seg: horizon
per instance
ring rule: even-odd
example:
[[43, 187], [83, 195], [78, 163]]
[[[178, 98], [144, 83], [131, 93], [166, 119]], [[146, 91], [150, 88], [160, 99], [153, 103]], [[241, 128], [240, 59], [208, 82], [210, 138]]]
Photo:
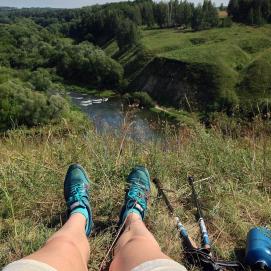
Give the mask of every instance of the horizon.
[[[80, 8], [85, 6], [89, 6], [97, 4], [101, 4], [117, 2], [121, 2], [122, 1], [116, 0], [110, 0], [112, 1], [104, 0], [79, 0], [75, 1], [59, 0], [28, 0], [24, 1], [20, 0], [0, 0], [0, 7], [21, 8], [68, 8], [66, 9], [73, 8]], [[220, 6], [222, 4], [227, 5], [228, 4], [228, 0], [213, 0], [212, 2], [216, 4], [216, 6]], [[202, 0], [191, 0], [188, 2], [192, 2], [196, 4], [201, 3], [204, 1]]]

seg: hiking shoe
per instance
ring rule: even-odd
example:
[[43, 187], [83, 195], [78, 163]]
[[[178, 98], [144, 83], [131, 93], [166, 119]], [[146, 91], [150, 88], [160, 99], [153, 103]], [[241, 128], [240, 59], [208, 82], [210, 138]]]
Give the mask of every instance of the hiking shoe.
[[68, 213], [69, 217], [75, 213], [80, 213], [85, 216], [87, 222], [85, 230], [86, 230], [86, 235], [89, 237], [91, 233], [93, 223], [92, 220], [92, 214], [89, 201], [89, 195], [88, 191], [90, 182], [88, 177], [84, 169], [80, 165], [76, 164], [70, 165], [65, 178], [64, 185], [64, 195], [68, 209]]
[[139, 214], [143, 221], [147, 208], [147, 202], [150, 191], [150, 176], [148, 171], [145, 167], [141, 166], [137, 166], [133, 168], [127, 179], [129, 186], [129, 190], [126, 192], [124, 205], [121, 212], [119, 224], [123, 223], [128, 215], [128, 214], [133, 213]]

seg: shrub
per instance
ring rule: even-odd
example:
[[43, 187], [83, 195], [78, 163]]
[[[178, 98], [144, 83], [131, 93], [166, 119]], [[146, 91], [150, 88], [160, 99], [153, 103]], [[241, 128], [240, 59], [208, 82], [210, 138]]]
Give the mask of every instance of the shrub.
[[223, 27], [231, 27], [233, 23], [231, 17], [228, 16], [220, 19], [221, 21], [220, 22], [220, 26]]
[[58, 74], [69, 80], [76, 82], [82, 83], [89, 84], [95, 87], [109, 88], [113, 88], [118, 87], [121, 83], [123, 75], [123, 69], [121, 65], [117, 62], [111, 58], [106, 55], [105, 52], [88, 42], [84, 42], [78, 45], [66, 45], [62, 50], [58, 51], [56, 58], [57, 64], [57, 70]]
[[37, 70], [33, 72], [32, 73], [30, 77], [30, 82], [34, 87], [35, 90], [42, 91], [46, 91], [51, 88], [52, 85], [50, 73], [45, 69], [40, 68], [40, 69]]
[[245, 73], [239, 89], [239, 94], [244, 100], [252, 102], [258, 102], [264, 100], [262, 99], [271, 98], [271, 79], [270, 74], [271, 66], [268, 62], [263, 59], [258, 59], [253, 62], [249, 65], [245, 71]]
[[139, 105], [144, 107], [146, 108], [150, 108], [155, 106], [155, 103], [148, 93], [144, 92], [134, 92], [133, 94], [132, 92], [132, 97], [133, 101], [139, 103]]
[[25, 125], [29, 127], [47, 123], [51, 121], [56, 121], [67, 112], [69, 107], [67, 103], [63, 98], [58, 95], [52, 95], [50, 96], [40, 92], [32, 91], [27, 85], [23, 83], [19, 80], [15, 80], [11, 81], [8, 81], [0, 85], [0, 130], [6, 130], [11, 128], [15, 126]]

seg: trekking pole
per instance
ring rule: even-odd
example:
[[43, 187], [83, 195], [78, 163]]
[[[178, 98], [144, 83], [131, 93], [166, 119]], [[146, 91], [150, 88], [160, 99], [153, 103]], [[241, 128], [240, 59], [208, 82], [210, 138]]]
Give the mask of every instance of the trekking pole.
[[211, 252], [211, 248], [207, 231], [198, 199], [194, 186], [194, 181], [193, 177], [189, 177], [189, 182], [192, 188], [193, 197], [195, 201], [198, 210], [199, 222], [200, 229], [202, 234], [203, 244], [204, 247], [202, 248], [196, 245], [196, 244], [189, 236], [185, 228], [180, 221], [179, 217], [175, 216], [174, 208], [172, 206], [165, 193], [161, 183], [158, 178], [152, 179], [157, 188], [159, 194], [164, 200], [170, 213], [175, 219], [176, 224], [181, 237], [184, 241], [186, 246], [185, 253], [191, 255], [194, 260], [208, 271], [222, 271], [230, 269], [245, 270], [243, 266], [240, 262], [236, 261], [221, 261], [214, 258]]
[[157, 188], [159, 196], [160, 195], [161, 195], [165, 202], [170, 213], [170, 215], [174, 217], [177, 228], [180, 233], [181, 238], [184, 240], [185, 244], [188, 248], [193, 250], [197, 250], [198, 248], [194, 241], [190, 238], [187, 232], [187, 231], [181, 222], [178, 216], [176, 216], [174, 210], [165, 193], [163, 189], [160, 181], [158, 178], [154, 178], [153, 181]]
[[196, 206], [199, 219], [198, 222], [199, 224], [202, 237], [202, 240], [203, 248], [210, 252], [211, 246], [210, 247], [210, 242], [206, 226], [204, 220], [201, 208], [196, 191], [195, 190], [194, 183], [194, 179], [192, 176], [188, 176], [188, 181], [192, 189], [192, 195]]

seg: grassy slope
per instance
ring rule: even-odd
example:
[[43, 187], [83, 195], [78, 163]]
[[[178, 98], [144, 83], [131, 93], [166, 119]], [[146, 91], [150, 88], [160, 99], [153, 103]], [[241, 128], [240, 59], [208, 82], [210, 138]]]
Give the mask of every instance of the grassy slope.
[[[125, 67], [127, 81], [132, 81], [139, 74], [142, 69], [155, 55], [157, 56], [184, 61], [190, 63], [215, 64], [221, 77], [219, 82], [222, 93], [228, 97], [236, 94], [240, 97], [240, 101], [257, 97], [261, 97], [270, 96], [268, 89], [269, 82], [268, 77], [269, 69], [265, 64], [267, 61], [271, 65], [271, 25], [266, 25], [262, 27], [254, 27], [236, 24], [229, 28], [220, 28], [196, 32], [184, 31], [176, 29], [164, 29], [142, 30], [142, 41], [144, 50], [149, 56], [143, 59], [139, 52], [144, 52], [136, 49], [131, 49], [119, 54], [115, 40], [110, 42], [104, 48], [107, 53], [115, 58]], [[264, 84], [257, 74], [251, 80], [248, 87], [244, 86], [240, 90], [239, 86], [242, 81], [247, 81], [247, 78], [251, 78], [250, 73], [254, 73], [249, 67], [258, 61], [256, 65], [261, 67], [256, 71], [265, 75]]]
[[[71, 162], [79, 162], [86, 168], [92, 181], [92, 203], [96, 228], [90, 240], [91, 250], [90, 270], [97, 270], [113, 237], [119, 211], [122, 204], [125, 178], [132, 166], [139, 163], [148, 166], [152, 177], [157, 176], [163, 181], [165, 188], [176, 191], [168, 194], [182, 220], [194, 238], [198, 239], [197, 228], [193, 215], [195, 210], [191, 207], [190, 190], [186, 180], [187, 174], [194, 174], [197, 179], [212, 176], [212, 180], [196, 183], [204, 207], [211, 238], [220, 257], [232, 258], [235, 249], [244, 248], [246, 234], [250, 227], [270, 223], [271, 210], [267, 207], [270, 201], [267, 182], [271, 177], [270, 159], [271, 155], [270, 138], [261, 135], [257, 140], [254, 134], [245, 136], [238, 140], [223, 137], [217, 132], [211, 130], [207, 133], [200, 125], [196, 125], [197, 129], [185, 129], [173, 132], [168, 130], [166, 140], [162, 142], [151, 142], [144, 145], [126, 140], [120, 156], [120, 147], [122, 139], [108, 135], [104, 136], [97, 135], [87, 121], [78, 114], [69, 120], [65, 120], [58, 126], [50, 126], [28, 130], [18, 130], [8, 133], [0, 138], [0, 239], [0, 266], [25, 255], [40, 247], [49, 236], [61, 226], [61, 213], [65, 211], [62, 186], [67, 167]], [[168, 216], [162, 201], [158, 200], [156, 191], [153, 186], [150, 201], [150, 211], [147, 217], [146, 223], [160, 243], [164, 252], [177, 260], [183, 260], [174, 224]]]
[[269, 25], [257, 28], [253, 27], [235, 24], [232, 28], [221, 28], [208, 30], [197, 32], [182, 32], [176, 29], [154, 30], [147, 30], [143, 32], [143, 43], [147, 48], [160, 56], [164, 56], [170, 58], [192, 62], [203, 62], [219, 64], [223, 63], [234, 71], [238, 68], [239, 65], [246, 65], [255, 58], [261, 56], [266, 48], [271, 48], [271, 40], [270, 36], [271, 32], [271, 26]]
[[[143, 44], [154, 53], [159, 56], [195, 63], [205, 63], [216, 64], [222, 69], [224, 76], [224, 86], [231, 86], [232, 90], [243, 79], [247, 72], [246, 68], [254, 61], [258, 59], [271, 63], [271, 25], [267, 25], [262, 27], [254, 27], [234, 24], [232, 28], [221, 28], [208, 30], [197, 32], [183, 32], [175, 29], [155, 30], [147, 30], [143, 32]], [[247, 96], [245, 89], [241, 94], [243, 98]], [[259, 88], [259, 95], [262, 96], [261, 90]]]

